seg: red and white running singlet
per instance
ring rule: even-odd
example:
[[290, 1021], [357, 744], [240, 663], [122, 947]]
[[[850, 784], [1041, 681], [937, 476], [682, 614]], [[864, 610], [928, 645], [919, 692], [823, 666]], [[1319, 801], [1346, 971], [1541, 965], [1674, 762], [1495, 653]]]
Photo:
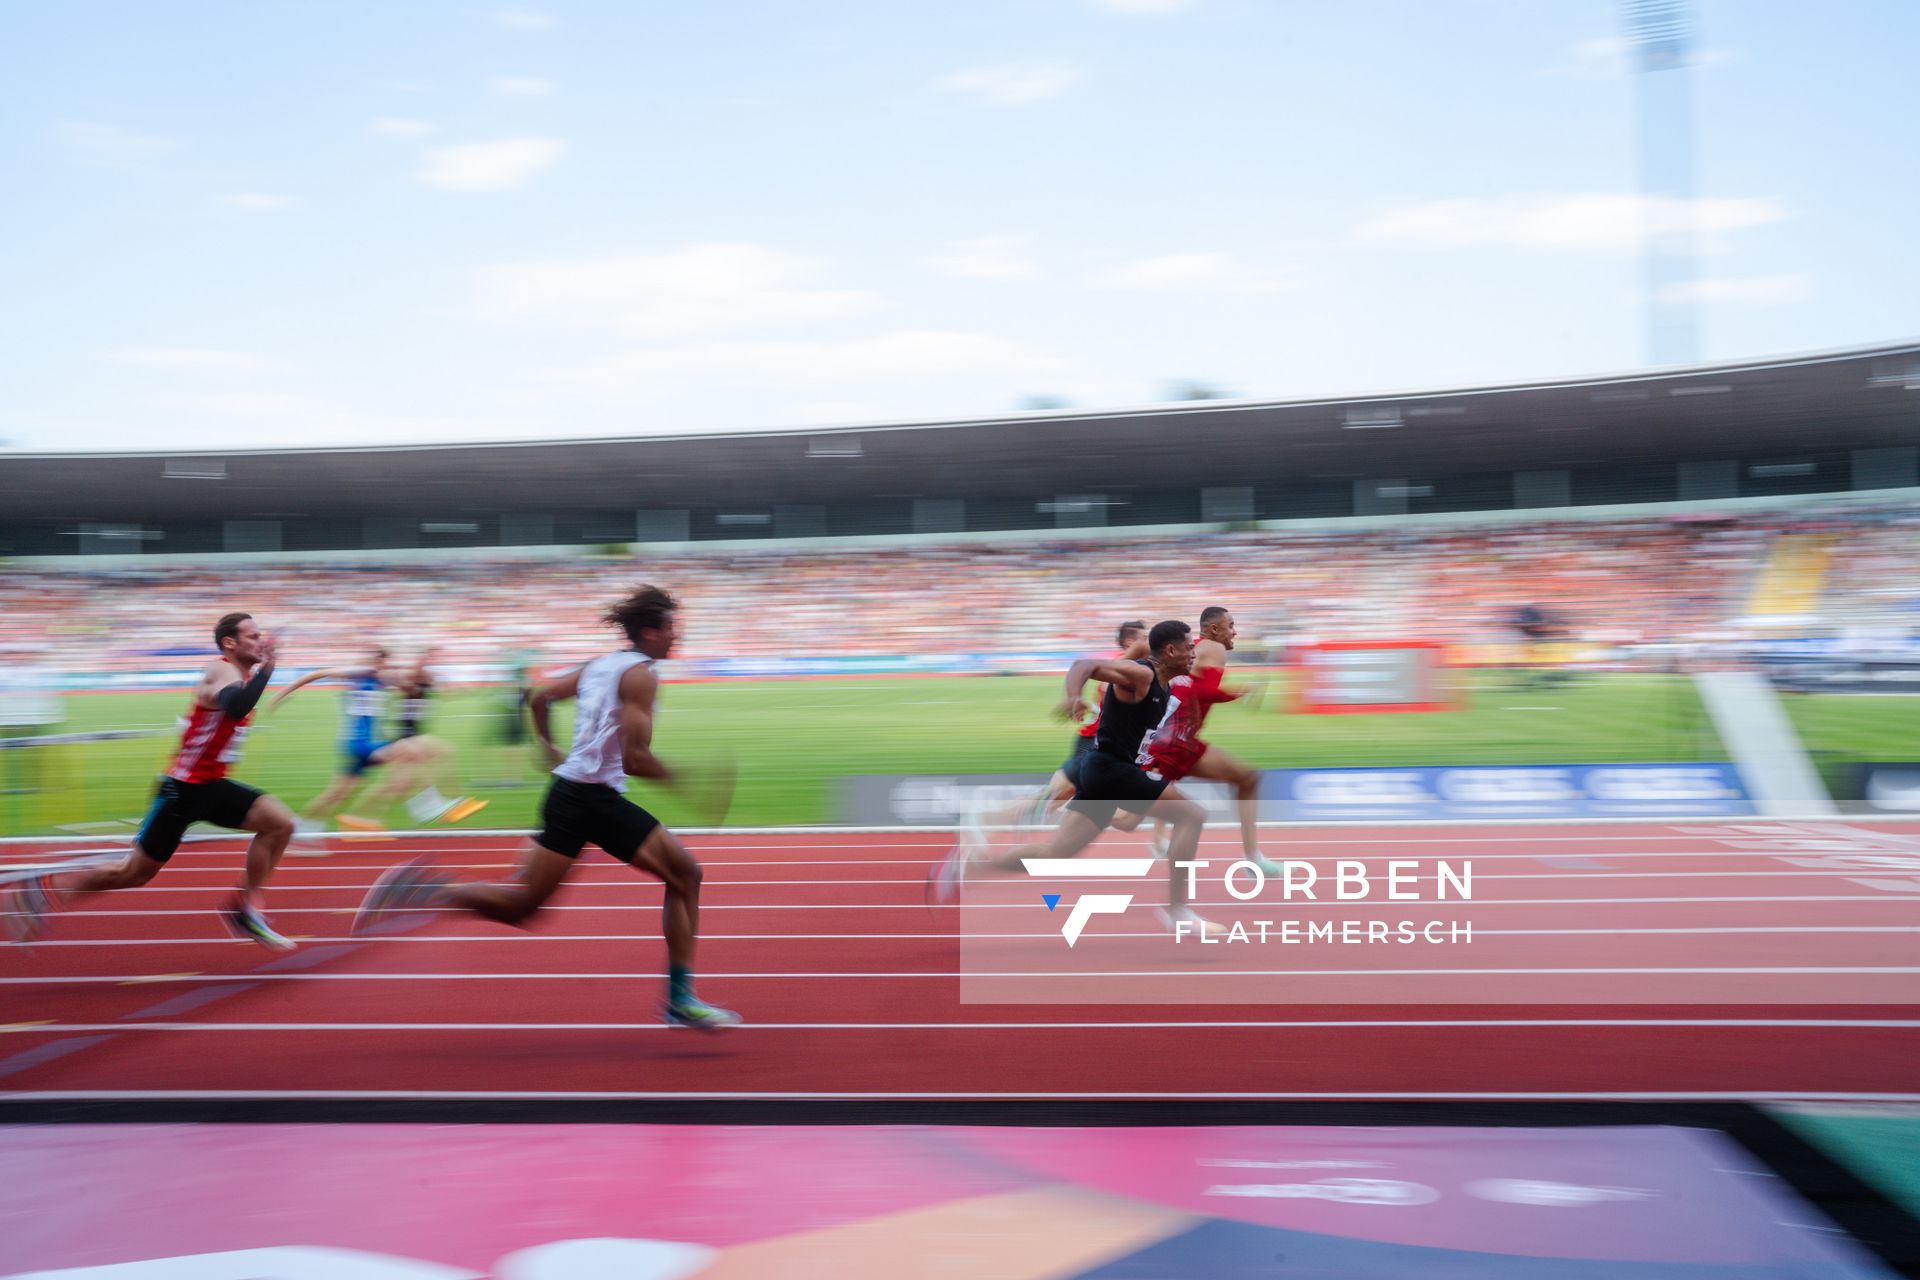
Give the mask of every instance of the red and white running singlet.
[[1211, 706], [1234, 699], [1221, 689], [1224, 667], [1211, 667], [1178, 677], [1169, 683], [1170, 708], [1160, 725], [1143, 740], [1136, 762], [1144, 768], [1156, 768], [1165, 775], [1187, 776], [1207, 749], [1198, 737]]
[[203, 783], [225, 778], [230, 765], [237, 759], [252, 715], [235, 720], [218, 707], [203, 707], [196, 700], [183, 732], [181, 743], [165, 776], [187, 783]]

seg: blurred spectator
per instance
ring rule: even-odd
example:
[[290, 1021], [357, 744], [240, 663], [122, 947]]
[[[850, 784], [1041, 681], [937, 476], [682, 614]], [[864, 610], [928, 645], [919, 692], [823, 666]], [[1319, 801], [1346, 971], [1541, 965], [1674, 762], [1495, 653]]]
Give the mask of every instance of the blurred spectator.
[[[535, 653], [543, 667], [593, 656], [608, 640], [591, 622], [598, 606], [642, 579], [664, 585], [682, 600], [682, 658], [1093, 650], [1121, 616], [1194, 617], [1206, 604], [1226, 604], [1268, 649], [1318, 640], [1417, 639], [1486, 646], [1510, 645], [1512, 613], [1525, 603], [1546, 607], [1580, 643], [1608, 648], [1663, 647], [1720, 636], [1739, 619], [1775, 536], [1808, 529], [1806, 519], [1774, 513], [1727, 517], [1538, 522], [1449, 528], [1235, 533], [1190, 537], [848, 547], [775, 545], [648, 558], [450, 559], [436, 563], [232, 562], [186, 567], [15, 569], [0, 577], [0, 647], [49, 647], [49, 660], [69, 672], [185, 670], [208, 651], [211, 620], [242, 607], [290, 634], [289, 657], [300, 666], [346, 662], [377, 640], [411, 654], [432, 644], [445, 665], [500, 662], [514, 649]], [[1830, 631], [1891, 626], [1904, 635], [1920, 617], [1920, 561], [1910, 551], [1920, 534], [1920, 511], [1867, 509], [1821, 516], [1817, 528], [1841, 536], [1821, 607]]]

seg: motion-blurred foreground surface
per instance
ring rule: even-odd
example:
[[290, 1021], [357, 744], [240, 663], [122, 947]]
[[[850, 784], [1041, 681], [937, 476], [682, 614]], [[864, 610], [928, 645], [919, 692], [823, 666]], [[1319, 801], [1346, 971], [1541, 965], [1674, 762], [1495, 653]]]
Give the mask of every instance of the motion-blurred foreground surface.
[[1860, 1280], [1889, 1275], [1726, 1137], [1709, 1131], [1659, 1127], [1541, 1128], [1280, 1127], [1045, 1129], [518, 1126], [79, 1126], [1, 1131], [13, 1198], [0, 1263], [36, 1280], [635, 1280], [705, 1277], [995, 1277], [1001, 1280], [1156, 1280], [1163, 1277], [1482, 1277], [1495, 1280]]

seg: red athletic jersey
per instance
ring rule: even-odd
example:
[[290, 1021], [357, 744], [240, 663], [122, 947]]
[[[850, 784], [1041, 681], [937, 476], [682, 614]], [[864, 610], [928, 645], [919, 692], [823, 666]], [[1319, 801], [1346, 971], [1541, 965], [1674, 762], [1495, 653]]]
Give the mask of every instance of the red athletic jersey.
[[1187, 776], [1207, 749], [1198, 737], [1211, 706], [1234, 699], [1220, 688], [1225, 669], [1213, 667], [1175, 678], [1169, 685], [1169, 710], [1159, 726], [1142, 741], [1137, 763], [1171, 779]]
[[[1079, 736], [1089, 738], [1095, 735], [1098, 728], [1099, 710], [1103, 703], [1106, 687], [1104, 683], [1096, 682], [1090, 704], [1092, 708], [1092, 716], [1079, 728]], [[1123, 662], [1128, 657], [1125, 649], [1114, 652], [1110, 660]]]
[[202, 783], [225, 778], [230, 766], [238, 757], [252, 715], [235, 720], [218, 707], [204, 707], [196, 701], [184, 728], [180, 745], [166, 776], [188, 783]]

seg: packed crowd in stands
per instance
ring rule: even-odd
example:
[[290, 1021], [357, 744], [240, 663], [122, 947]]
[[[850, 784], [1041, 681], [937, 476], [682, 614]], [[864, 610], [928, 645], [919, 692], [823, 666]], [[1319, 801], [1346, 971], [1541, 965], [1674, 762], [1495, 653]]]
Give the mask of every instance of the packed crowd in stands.
[[1233, 608], [1247, 649], [1270, 651], [1315, 640], [1420, 639], [1479, 646], [1510, 640], [1509, 619], [1520, 604], [1544, 606], [1586, 643], [1629, 646], [1684, 642], [1736, 624], [1777, 535], [1813, 529], [1839, 534], [1827, 590], [1839, 620], [1907, 623], [1920, 596], [1920, 512], [1904, 509], [1810, 519], [1789, 514], [1216, 534], [1187, 538], [1102, 539], [721, 550], [626, 558], [469, 559], [398, 563], [211, 561], [200, 567], [13, 569], [0, 573], [0, 650], [67, 673], [188, 670], [208, 652], [211, 621], [229, 609], [247, 608], [284, 636], [285, 662], [302, 666], [359, 661], [375, 642], [407, 655], [431, 648], [443, 664], [490, 663], [515, 650], [546, 666], [594, 655], [612, 638], [596, 620], [600, 607], [639, 580], [663, 584], [682, 600], [683, 658], [882, 654], [960, 654], [1097, 651], [1121, 617], [1193, 617], [1209, 603]]

